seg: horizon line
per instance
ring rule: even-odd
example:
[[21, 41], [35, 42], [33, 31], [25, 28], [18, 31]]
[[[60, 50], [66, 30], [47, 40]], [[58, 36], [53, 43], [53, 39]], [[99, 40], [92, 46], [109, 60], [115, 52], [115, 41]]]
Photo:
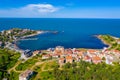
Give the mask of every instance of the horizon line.
[[39, 18], [44, 19], [120, 19], [120, 18], [75, 18], [77, 17], [73, 18], [67, 17], [66, 18], [60, 17], [42, 17], [44, 18], [40, 17], [0, 17], [0, 19], [3, 18], [31, 18], [31, 19], [33, 18], [37, 18], [41, 19]]

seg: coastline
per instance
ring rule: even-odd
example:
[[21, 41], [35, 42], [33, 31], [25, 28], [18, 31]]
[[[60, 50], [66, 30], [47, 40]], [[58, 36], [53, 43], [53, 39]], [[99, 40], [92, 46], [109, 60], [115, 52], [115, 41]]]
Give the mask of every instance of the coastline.
[[[54, 31], [38, 31], [38, 33], [35, 34], [29, 35], [28, 36], [24, 36], [24, 38], [27, 38], [45, 33], [48, 33], [51, 32], [54, 33]], [[94, 36], [98, 39], [104, 44], [107, 46], [107, 48], [110, 48], [111, 46], [110, 44], [106, 43], [102, 38], [100, 38], [101, 35], [98, 34], [98, 35], [92, 35]], [[82, 48], [82, 49], [92, 49], [92, 48]], [[16, 46], [20, 49], [15, 42]], [[19, 40], [22, 40], [22, 39], [19, 39]], [[81, 49], [81, 48], [78, 48], [78, 49]], [[18, 40], [17, 41], [18, 41]]]
[[[10, 48], [11, 49], [18, 51], [21, 50], [17, 44], [18, 41], [22, 40], [33, 37], [34, 36], [39, 35], [45, 33], [51, 33], [55, 34], [59, 32], [57, 31], [48, 31], [50, 30], [46, 31], [40, 30], [36, 30], [36, 32], [29, 35], [26, 35], [13, 40], [13, 43], [9, 43], [12, 45], [7, 44], [6, 46]], [[112, 45], [108, 43], [101, 37], [103, 35], [98, 35], [100, 34], [96, 35], [92, 35], [94, 36], [98, 39], [101, 40], [102, 43], [108, 46], [106, 47], [108, 48], [112, 47]], [[24, 51], [23, 48], [22, 50]], [[13, 47], [13, 45], [14, 45], [14, 46]], [[85, 49], [86, 49], [86, 48], [85, 47]]]
[[102, 43], [108, 46], [109, 49], [112, 45], [108, 43], [101, 38], [101, 35], [93, 35], [100, 40], [101, 40]]
[[[21, 50], [17, 45], [17, 43], [16, 42], [23, 39], [30, 37], [31, 37], [45, 33], [45, 31], [37, 31], [37, 33], [36, 34], [32, 34], [30, 35], [24, 36], [21, 38], [13, 42], [15, 43], [14, 48], [16, 49], [17, 48], [17, 49]], [[23, 48], [22, 50], [24, 51]], [[15, 48], [15, 47], [16, 47], [16, 48]]]
[[22, 40], [26, 38], [26, 39], [30, 37], [37, 36], [35, 35], [40, 35], [46, 33], [51, 33], [55, 34], [59, 32], [57, 31], [45, 31], [41, 30], [40, 32], [39, 30], [35, 32], [37, 32], [37, 33], [25, 36], [22, 37], [14, 41], [15, 45], [14, 43], [15, 46], [14, 47], [15, 51], [16, 49], [24, 51], [24, 49], [19, 48], [16, 42]]
[[22, 38], [26, 38], [38, 35], [45, 33], [45, 31], [36, 31], [37, 33], [25, 36], [21, 37]]
[[42, 34], [46, 32], [47, 31], [36, 31], [36, 33], [34, 34], [29, 35], [25, 36], [22, 37], [13, 41], [13, 43], [8, 43], [5, 47], [10, 49], [13, 50], [17, 51], [18, 52], [23, 53], [25, 51], [23, 49], [19, 48], [16, 42], [23, 39], [34, 36]]

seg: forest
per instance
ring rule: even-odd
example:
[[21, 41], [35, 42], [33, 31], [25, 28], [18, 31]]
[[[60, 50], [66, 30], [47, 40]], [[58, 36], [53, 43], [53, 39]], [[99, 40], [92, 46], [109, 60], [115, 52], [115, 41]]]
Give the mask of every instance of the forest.
[[[43, 78], [39, 80], [120, 80], [120, 65], [118, 63], [114, 63], [114, 65], [109, 65], [104, 63], [96, 64], [86, 62], [82, 61], [81, 61], [77, 63], [71, 63], [73, 64], [67, 63], [61, 68], [58, 67], [60, 66], [56, 66], [53, 70], [54, 71], [51, 71], [43, 72], [42, 77]], [[46, 74], [48, 75], [45, 75]]]
[[0, 49], [0, 80], [5, 77], [6, 78], [8, 78], [10, 76], [8, 72], [7, 73], [8, 69], [9, 69], [13, 67], [18, 60], [19, 56], [20, 58], [20, 53], [18, 53], [14, 51], [7, 49]]

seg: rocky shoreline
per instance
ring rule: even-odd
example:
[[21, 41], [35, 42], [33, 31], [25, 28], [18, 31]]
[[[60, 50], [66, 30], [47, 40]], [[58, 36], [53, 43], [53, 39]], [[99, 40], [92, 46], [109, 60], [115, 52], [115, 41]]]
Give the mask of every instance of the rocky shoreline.
[[[46, 33], [51, 33], [55, 34], [59, 32], [57, 31], [38, 31], [40, 30], [36, 31], [36, 33], [34, 34], [29, 35], [25, 36], [22, 37], [14, 41], [14, 49], [12, 48], [14, 50], [21, 52], [24, 52], [24, 50], [19, 48], [17, 45], [17, 41], [23, 40], [28, 38], [31, 37], [39, 35]], [[11, 48], [10, 45], [9, 47]], [[11, 44], [12, 44], [12, 43], [11, 42]]]
[[103, 35], [95, 35], [95, 37], [96, 37], [100, 40], [101, 40], [102, 43], [108, 46], [109, 49], [110, 47], [111, 49], [112, 45], [108, 43], [104, 40], [102, 40], [104, 39], [100, 37]]
[[38, 35], [45, 33], [45, 31], [36, 31], [36, 33], [34, 34], [29, 35], [21, 37], [22, 38], [26, 38]]

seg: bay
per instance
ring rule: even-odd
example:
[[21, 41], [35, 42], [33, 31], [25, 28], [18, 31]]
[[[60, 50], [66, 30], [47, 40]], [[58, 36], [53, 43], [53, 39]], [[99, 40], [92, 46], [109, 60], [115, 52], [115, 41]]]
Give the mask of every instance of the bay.
[[66, 48], [85, 48], [100, 49], [106, 46], [106, 45], [101, 42], [100, 40], [95, 37], [94, 36], [94, 35], [99, 34], [107, 34], [112, 35], [118, 37], [120, 37], [120, 19], [85, 19], [67, 18], [0, 18], [0, 31], [9, 29], [14, 28], [26, 28], [36, 30], [49, 30], [56, 31], [60, 32], [56, 34], [49, 33], [38, 35], [31, 38], [39, 38], [36, 40], [26, 40], [18, 41], [17, 44], [21, 49], [32, 49], [30, 50], [45, 49], [50, 48], [58, 46], [63, 46]]

